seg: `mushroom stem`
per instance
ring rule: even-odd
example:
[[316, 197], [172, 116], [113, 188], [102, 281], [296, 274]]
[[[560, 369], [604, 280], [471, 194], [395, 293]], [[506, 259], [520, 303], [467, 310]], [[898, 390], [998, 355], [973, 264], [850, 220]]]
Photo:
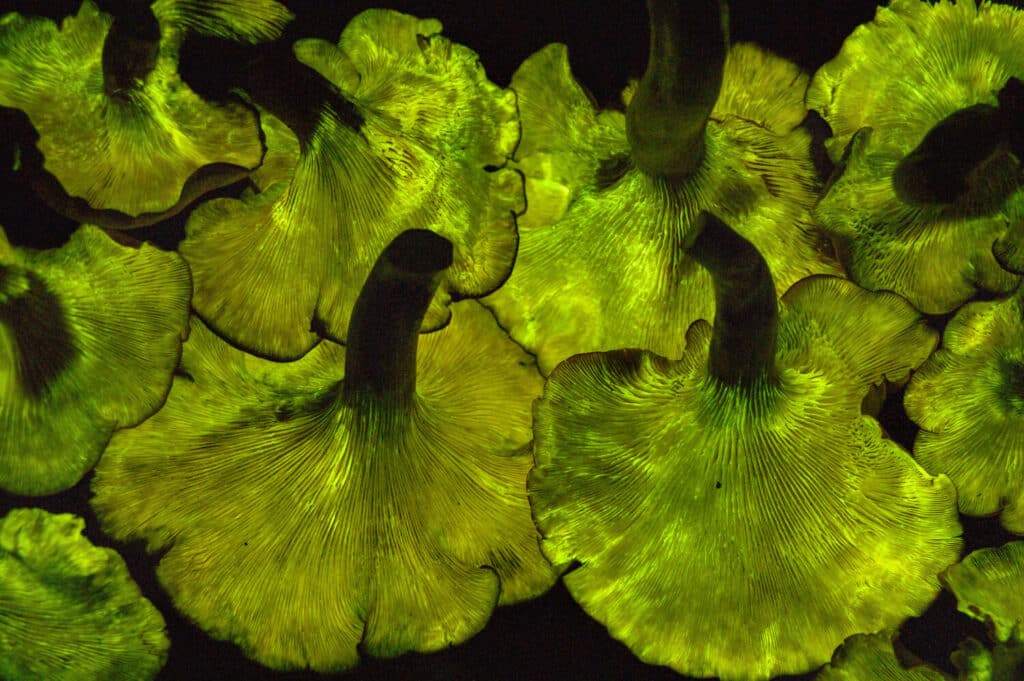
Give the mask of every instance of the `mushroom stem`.
[[249, 75], [246, 90], [255, 102], [280, 119], [295, 133], [303, 150], [307, 149], [322, 116], [329, 115], [343, 125], [358, 132], [364, 120], [355, 106], [332, 84], [313, 69], [298, 61], [291, 49], [275, 44], [266, 47], [261, 55], [250, 64]]
[[1009, 133], [1002, 110], [987, 104], [977, 104], [956, 111], [938, 123], [925, 135], [920, 144], [899, 162], [893, 173], [893, 188], [898, 198], [905, 203], [918, 206], [954, 204], [970, 190], [969, 176], [980, 164], [1009, 143]]
[[727, 8], [722, 0], [702, 0], [698, 3], [679, 0], [647, 0], [650, 23], [650, 45], [648, 65], [626, 112], [626, 131], [635, 165], [649, 175], [673, 178], [681, 178], [693, 172], [700, 164], [704, 155], [704, 135], [708, 119], [719, 95], [727, 48]]
[[702, 227], [688, 253], [710, 272], [713, 280], [716, 308], [708, 362], [709, 374], [727, 385], [750, 386], [775, 378], [774, 360], [776, 347], [778, 316], [776, 293], [769, 269], [764, 259], [753, 245], [712, 214], [701, 212]]
[[147, 3], [130, 4], [124, 11], [117, 12], [105, 38], [102, 53], [102, 64], [104, 91], [108, 97], [127, 100], [130, 93], [142, 83], [155, 66], [160, 46], [160, 24]]
[[396, 237], [381, 254], [370, 273], [356, 301], [349, 324], [343, 390], [346, 397], [368, 394], [391, 401], [405, 402], [411, 400], [415, 391], [417, 346], [422, 319], [438, 285], [443, 271], [452, 264], [452, 243], [428, 230], [408, 230]]

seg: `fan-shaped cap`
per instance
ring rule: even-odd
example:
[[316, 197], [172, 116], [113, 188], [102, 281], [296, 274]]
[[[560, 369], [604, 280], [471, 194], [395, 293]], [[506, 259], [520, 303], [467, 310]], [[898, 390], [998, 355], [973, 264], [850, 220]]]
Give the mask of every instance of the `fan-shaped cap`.
[[179, 256], [144, 244], [137, 248], [119, 245], [97, 227], [86, 225], [79, 228], [62, 248], [42, 252], [11, 248], [0, 230], [0, 476], [0, 487], [18, 494], [51, 494], [71, 487], [95, 464], [113, 429], [135, 425], [158, 409], [166, 397], [186, 332], [191, 288], [188, 268]]
[[454, 260], [424, 321], [425, 330], [436, 329], [447, 321], [449, 300], [483, 295], [496, 289], [510, 272], [518, 244], [514, 214], [524, 208], [522, 176], [504, 166], [519, 137], [514, 94], [489, 83], [475, 53], [440, 36], [441, 23], [386, 10], [368, 10], [352, 19], [336, 45], [308, 38], [294, 45], [299, 59], [324, 77], [349, 102], [360, 121], [357, 129], [325, 108], [303, 149], [289, 186], [270, 190], [255, 199], [209, 201], [191, 215], [181, 250], [197, 278], [195, 308], [218, 332], [252, 351], [278, 358], [296, 358], [317, 340], [310, 327], [343, 342], [356, 296], [379, 251], [397, 234], [412, 227], [430, 228], [453, 242]]
[[59, 28], [52, 20], [9, 14], [0, 23], [0, 104], [25, 110], [37, 131], [44, 172], [35, 179], [35, 185], [53, 208], [76, 220], [124, 228], [151, 224], [177, 213], [205, 191], [239, 180], [260, 164], [263, 152], [255, 111], [239, 102], [208, 104], [184, 84], [177, 73], [178, 50], [186, 28], [205, 27], [206, 31], [252, 41], [275, 36], [291, 15], [281, 4], [268, 0], [242, 3], [237, 0], [160, 0], [152, 6], [159, 25], [159, 45], [155, 44], [147, 71], [124, 75], [123, 82], [109, 93], [105, 89], [104, 52], [110, 60], [131, 52], [126, 45], [104, 50], [114, 35], [115, 18], [85, 0], [77, 15], [66, 18]]
[[884, 147], [897, 146], [907, 151], [915, 147], [928, 130], [951, 113], [979, 102], [996, 103], [996, 95], [1009, 78], [1024, 74], [1024, 50], [1016, 37], [1024, 33], [1024, 15], [1009, 4], [940, 1], [926, 4], [917, 0], [895, 0], [877, 8], [874, 20], [858, 27], [846, 40], [839, 54], [816, 72], [807, 91], [807, 105], [823, 114], [834, 134], [825, 144], [833, 160], [838, 161], [855, 134], [865, 127], [874, 129]]
[[[120, 538], [144, 537], [152, 550], [167, 548], [157, 573], [179, 608], [216, 637], [236, 641], [250, 656], [273, 668], [342, 669], [356, 664], [359, 650], [378, 656], [439, 649], [463, 641], [483, 627], [495, 605], [538, 595], [554, 581], [555, 573], [541, 555], [525, 492], [531, 433], [530, 403], [541, 391], [542, 380], [532, 359], [507, 338], [487, 311], [473, 300], [455, 304], [451, 325], [436, 333], [418, 336], [419, 321], [431, 295], [421, 295], [419, 317], [405, 319], [401, 342], [412, 347], [387, 360], [383, 329], [393, 328], [398, 297], [385, 307], [363, 304], [374, 296], [363, 290], [347, 349], [325, 340], [297, 362], [278, 364], [246, 354], [225, 343], [196, 321], [166, 407], [144, 425], [115, 435], [94, 478], [94, 505], [106, 530]], [[419, 261], [434, 248], [413, 240], [397, 260]], [[400, 287], [419, 276], [403, 265], [385, 277]]]
[[921, 665], [908, 668], [903, 665], [897, 657], [894, 648], [894, 638], [892, 634], [883, 632], [876, 634], [858, 634], [850, 637], [837, 649], [830, 662], [815, 676], [815, 681], [952, 681], [951, 677], [935, 669]]
[[[772, 314], [762, 315], [759, 329], [727, 329], [752, 294], [720, 285], [716, 274], [716, 327], [699, 320], [688, 329], [684, 354], [677, 362], [636, 350], [578, 355], [555, 368], [535, 409], [535, 466], [528, 485], [545, 553], [554, 565], [581, 564], [564, 577], [570, 592], [583, 608], [646, 662], [667, 665], [687, 675], [750, 679], [807, 671], [825, 662], [846, 636], [892, 627], [923, 610], [938, 592], [937, 572], [956, 560], [960, 547], [954, 487], [944, 476], [930, 477], [897, 444], [883, 438], [878, 423], [859, 412], [865, 384], [847, 367], [842, 346], [863, 343], [859, 357], [887, 356], [882, 373], [902, 373], [924, 358], [936, 340], [905, 302], [904, 328], [883, 322], [881, 334], [865, 323], [855, 339], [838, 340], [850, 327], [829, 330], [811, 323], [823, 282], [811, 279], [806, 295], [794, 290], [784, 298], [778, 320], [778, 342], [759, 371], [752, 369], [728, 382], [718, 374], [737, 344], [757, 356], [761, 336], [774, 336]], [[828, 279], [834, 288], [856, 287], [846, 280]], [[724, 241], [720, 253], [730, 254], [739, 243]]]
[[942, 347], [921, 367], [911, 380], [904, 398], [907, 415], [921, 427], [914, 442], [914, 455], [929, 472], [947, 474], [958, 488], [960, 512], [974, 516], [1001, 513], [1001, 523], [1012, 532], [1024, 535], [1024, 292], [1018, 291], [1015, 295], [1001, 300], [969, 303], [956, 313], [944, 330]]
[[95, 679], [117, 679], [127, 681], [146, 681], [155, 677], [166, 661], [169, 645], [162, 616], [140, 592], [119, 555], [112, 549], [93, 546], [82, 534], [84, 519], [68, 514], [53, 515], [41, 509], [18, 508], [0, 519], [0, 642], [0, 678], [19, 681], [91, 681]]
[[986, 623], [990, 628], [990, 632], [996, 642], [1005, 642], [1013, 638], [1019, 641], [1024, 639], [1024, 557], [1024, 541], [1014, 541], [998, 547], [980, 549], [971, 553], [960, 562], [948, 568], [941, 576], [942, 582], [956, 596], [959, 610], [973, 618]]
[[819, 111], [835, 133], [827, 143], [830, 155], [844, 167], [815, 209], [815, 217], [840, 243], [851, 279], [872, 290], [892, 290], [909, 298], [920, 310], [937, 314], [950, 312], [981, 289], [1004, 293], [1012, 290], [1020, 278], [1006, 271], [992, 254], [994, 243], [1005, 250], [1024, 247], [1024, 235], [1015, 229], [1012, 203], [1020, 192], [1020, 158], [1013, 154], [1000, 121], [998, 98], [1010, 79], [1024, 77], [1024, 11], [998, 3], [896, 0], [878, 9], [874, 21], [856, 28], [836, 57], [816, 72], [807, 94], [808, 106]]
[[703, 161], [689, 177], [671, 181], [643, 172], [631, 162], [624, 115], [614, 111], [597, 111], [582, 87], [572, 78], [565, 45], [552, 44], [529, 57], [514, 74], [511, 87], [519, 96], [524, 135], [514, 163], [526, 175], [527, 211], [519, 220], [520, 242], [516, 265], [508, 281], [485, 301], [516, 340], [537, 354], [542, 371], [549, 372], [556, 363], [575, 353], [624, 347], [645, 347], [672, 358], [682, 353], [681, 330], [697, 319], [714, 316], [709, 277], [681, 249], [693, 235], [696, 216], [703, 209], [714, 209], [763, 250], [775, 276], [779, 295], [799, 279], [814, 273], [842, 274], [838, 264], [823, 254], [820, 232], [810, 217], [816, 179], [809, 155], [809, 135], [797, 126], [805, 113], [802, 100], [806, 79], [793, 65], [748, 44], [733, 45], [725, 59], [721, 91], [703, 133]]

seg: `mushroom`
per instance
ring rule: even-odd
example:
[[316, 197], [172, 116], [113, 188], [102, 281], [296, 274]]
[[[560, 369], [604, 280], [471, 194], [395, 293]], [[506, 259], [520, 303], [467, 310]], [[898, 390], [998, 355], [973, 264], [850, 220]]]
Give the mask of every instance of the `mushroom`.
[[648, 3], [651, 27], [650, 58], [642, 81], [626, 92], [627, 112], [597, 111], [585, 91], [571, 76], [565, 45], [551, 44], [528, 58], [515, 73], [510, 87], [518, 94], [524, 134], [514, 162], [527, 178], [527, 210], [520, 220], [520, 246], [515, 268], [504, 286], [484, 301], [514, 338], [537, 355], [543, 373], [571, 354], [624, 347], [643, 347], [673, 358], [682, 353], [681, 336], [674, 331], [713, 314], [710, 279], [680, 248], [692, 235], [697, 214], [704, 208], [718, 212], [765, 253], [781, 293], [797, 280], [814, 273], [842, 274], [838, 264], [825, 255], [821, 235], [809, 214], [815, 200], [815, 172], [809, 156], [810, 136], [798, 126], [806, 113], [802, 100], [807, 78], [792, 64], [747, 43], [727, 48], [723, 3], [709, 0], [693, 3], [654, 0]]
[[272, 184], [257, 196], [209, 201], [192, 213], [180, 249], [196, 277], [195, 310], [220, 334], [252, 352], [279, 359], [296, 359], [322, 336], [343, 342], [357, 294], [378, 253], [399, 233], [413, 226], [430, 228], [454, 243], [454, 258], [424, 319], [424, 330], [434, 330], [447, 322], [449, 300], [488, 294], [506, 279], [516, 255], [515, 213], [523, 208], [521, 175], [503, 166], [519, 138], [514, 95], [488, 82], [475, 53], [440, 36], [441, 23], [386, 10], [366, 10], [346, 25], [337, 46], [321, 40], [303, 39], [293, 46], [298, 59], [313, 69], [298, 70], [272, 60], [264, 66], [283, 69], [292, 82], [282, 82], [280, 77], [257, 79], [253, 98], [281, 117], [297, 135], [302, 150], [289, 183]]
[[[683, 674], [737, 680], [804, 672], [823, 664], [846, 637], [898, 626], [905, 618], [921, 613], [938, 593], [937, 572], [957, 559], [961, 545], [954, 487], [946, 477], [928, 475], [898, 444], [883, 438], [878, 422], [861, 414], [860, 403], [871, 382], [904, 375], [931, 353], [937, 336], [905, 300], [893, 294], [872, 294], [844, 279], [820, 276], [802, 280], [787, 292], [777, 313], [775, 289], [766, 264], [752, 245], [711, 214], [704, 214], [705, 224], [689, 253], [711, 272], [715, 288], [715, 323], [698, 320], [686, 331], [686, 349], [676, 362], [639, 349], [577, 355], [555, 367], [535, 408], [535, 467], [527, 483], [544, 553], [555, 566], [577, 565], [563, 579], [575, 600], [646, 663], [666, 665]], [[852, 320], [836, 327], [829, 322], [836, 318]]]
[[166, 406], [148, 422], [114, 436], [93, 479], [93, 505], [105, 530], [120, 540], [145, 538], [151, 551], [166, 550], [156, 573], [178, 608], [214, 637], [236, 641], [247, 655], [270, 667], [339, 670], [355, 665], [360, 651], [377, 657], [443, 649], [469, 638], [484, 626], [496, 604], [515, 602], [544, 592], [557, 576], [541, 554], [526, 495], [532, 403], [544, 383], [530, 357], [508, 339], [485, 309], [473, 300], [456, 304], [451, 324], [437, 333], [419, 336], [420, 321], [452, 256], [452, 244], [429, 231], [411, 230], [394, 239], [374, 266], [353, 312], [347, 347], [325, 340], [296, 362], [280, 364], [235, 350], [196, 320]]
[[850, 637], [836, 651], [831, 660], [815, 677], [816, 681], [954, 681], [949, 676], [936, 669], [924, 665], [904, 666], [896, 654], [894, 647], [895, 632], [883, 632], [874, 634], [857, 634]]
[[907, 415], [920, 426], [914, 444], [914, 457], [930, 472], [947, 474], [958, 489], [960, 512], [970, 516], [1001, 514], [1000, 521], [1011, 532], [1024, 535], [1024, 288], [1000, 300], [971, 302], [960, 309], [945, 327], [942, 347], [920, 367], [908, 386], [903, 400]]
[[0, 105], [25, 110], [38, 134], [37, 167], [32, 184], [51, 207], [72, 219], [122, 228], [150, 225], [177, 213], [203, 193], [241, 179], [261, 163], [263, 151], [255, 111], [240, 102], [206, 103], [182, 82], [177, 71], [178, 54], [186, 31], [198, 31], [249, 42], [275, 38], [292, 15], [275, 0], [158, 0], [150, 6], [138, 1], [117, 17], [100, 11], [92, 1], [85, 0], [76, 15], [65, 18], [60, 27], [49, 19], [8, 14], [0, 26]]
[[940, 576], [942, 583], [956, 596], [959, 611], [988, 625], [993, 640], [1001, 644], [1014, 639], [1021, 642], [1024, 629], [1024, 541], [1013, 541], [998, 547], [983, 548], [970, 553], [961, 561], [945, 570]]
[[119, 244], [96, 226], [82, 225], [60, 249], [33, 251], [11, 247], [0, 228], [0, 434], [0, 489], [24, 495], [50, 494], [72, 487], [96, 463], [113, 430], [135, 425], [156, 411], [164, 402], [186, 333], [191, 285], [187, 267], [178, 255], [144, 244], [136, 248]]
[[38, 508], [16, 508], [0, 519], [0, 642], [0, 678], [12, 681], [78, 681], [82, 679], [116, 679], [126, 681], [146, 681], [155, 677], [166, 661], [169, 645], [161, 614], [141, 593], [129, 573], [123, 559], [112, 549], [94, 546], [82, 534], [84, 519], [70, 514], [52, 514]]
[[997, 547], [988, 547], [974, 551], [939, 575], [944, 586], [955, 595], [959, 611], [986, 624], [992, 644], [990, 648], [973, 638], [966, 639], [952, 656], [952, 660], [961, 673], [960, 678], [969, 681], [1012, 681], [1019, 678], [1024, 665], [1024, 570], [1024, 541], [1016, 541]]
[[817, 71], [807, 92], [807, 106], [820, 112], [835, 134], [826, 144], [832, 160], [840, 161], [841, 173], [834, 176], [813, 214], [836, 241], [851, 279], [872, 290], [892, 290], [908, 298], [918, 309], [931, 314], [949, 313], [981, 290], [1007, 294], [1021, 279], [1004, 268], [992, 250], [1008, 252], [1024, 247], [1024, 232], [1019, 229], [1022, 177], [1019, 137], [1019, 78], [1024, 77], [1024, 13], [1008, 5], [991, 3], [897, 0], [878, 8], [874, 21], [856, 28], [837, 56]]

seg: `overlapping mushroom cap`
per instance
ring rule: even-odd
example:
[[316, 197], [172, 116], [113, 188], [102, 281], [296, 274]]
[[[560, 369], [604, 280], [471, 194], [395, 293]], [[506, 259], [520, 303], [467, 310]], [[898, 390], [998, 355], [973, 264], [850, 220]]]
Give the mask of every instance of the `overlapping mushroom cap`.
[[517, 242], [514, 213], [524, 208], [521, 175], [503, 167], [519, 139], [514, 94], [489, 83], [475, 53], [440, 36], [441, 23], [386, 10], [368, 10], [355, 17], [345, 28], [337, 45], [309, 38], [295, 44], [296, 56], [337, 88], [336, 107], [326, 106], [307, 138], [289, 184], [270, 185], [263, 194], [238, 201], [225, 199], [208, 202], [191, 215], [181, 249], [196, 277], [195, 308], [218, 332], [252, 351], [278, 358], [296, 358], [318, 340], [311, 327], [335, 340], [344, 340], [354, 300], [378, 253], [401, 231], [414, 227], [430, 228], [453, 242], [456, 256], [424, 321], [425, 330], [438, 328], [447, 320], [450, 298], [482, 296], [498, 287], [512, 268]]
[[[574, 353], [640, 346], [674, 358], [682, 352], [681, 337], [674, 330], [714, 314], [709, 277], [680, 249], [692, 235], [695, 218], [703, 208], [719, 213], [760, 248], [771, 265], [780, 294], [798, 279], [815, 273], [842, 274], [838, 264], [827, 257], [809, 211], [814, 202], [815, 173], [809, 157], [810, 137], [799, 125], [806, 113], [802, 100], [807, 78], [796, 66], [749, 44], [734, 45], [718, 62], [695, 49], [697, 64], [685, 80], [720, 77], [722, 86], [703, 87], [708, 110], [693, 115], [703, 127], [695, 135], [702, 143], [698, 166], [684, 177], [670, 177], [647, 170], [634, 160], [640, 143], [627, 139], [627, 115], [614, 111], [599, 111], [571, 74], [565, 45], [551, 44], [528, 58], [514, 74], [511, 87], [518, 94], [524, 135], [514, 160], [527, 179], [527, 210], [520, 220], [520, 247], [514, 272], [500, 290], [485, 300], [515, 339], [537, 354], [543, 372]], [[718, 2], [681, 4], [684, 23], [693, 14], [710, 13], [708, 31], [718, 30]], [[715, 36], [687, 37], [681, 41], [703, 44]], [[631, 90], [626, 92], [630, 111], [637, 109]]]
[[907, 389], [904, 402], [908, 416], [920, 426], [914, 445], [914, 455], [928, 471], [947, 474], [958, 489], [960, 512], [974, 516], [1001, 513], [1001, 523], [1012, 532], [1024, 535], [1024, 293], [1024, 289], [1002, 300], [972, 302], [963, 307], [945, 327], [942, 346], [916, 373]]
[[929, 2], [917, 0], [896, 0], [878, 9], [874, 21], [856, 28], [838, 55], [815, 74], [807, 94], [808, 107], [819, 111], [835, 133], [827, 143], [830, 155], [844, 167], [814, 212], [824, 227], [838, 238], [850, 277], [868, 289], [897, 291], [923, 311], [937, 314], [951, 311], [979, 290], [1010, 292], [1020, 278], [1005, 270], [993, 254], [994, 243], [1004, 250], [1024, 248], [1024, 231], [1019, 228], [1022, 178], [1021, 158], [1011, 150], [1004, 127], [1021, 123], [1003, 120], [1005, 113], [996, 104], [1011, 78], [1024, 78], [1024, 12], [1009, 5], [970, 0]]
[[[646, 662], [665, 665], [689, 675], [749, 680], [806, 671], [824, 663], [847, 636], [894, 626], [923, 610], [938, 592], [937, 572], [956, 560], [960, 547], [955, 492], [947, 477], [928, 475], [859, 408], [869, 383], [906, 374], [929, 354], [937, 339], [907, 302], [893, 294], [871, 294], [840, 278], [815, 277], [796, 284], [783, 300], [781, 313], [775, 318], [773, 289], [764, 264], [734, 262], [730, 253], [747, 253], [751, 246], [711, 218], [696, 242], [706, 251], [710, 242], [732, 277], [758, 279], [756, 289], [731, 285], [705, 254], [698, 257], [715, 271], [716, 326], [698, 320], [686, 333], [686, 350], [677, 362], [637, 350], [579, 355], [561, 363], [552, 373], [535, 408], [535, 466], [528, 485], [546, 556], [556, 565], [581, 564], [564, 577], [569, 590], [582, 607]], [[829, 322], [838, 316], [859, 320], [838, 327]]]
[[106, 530], [120, 539], [144, 537], [152, 550], [167, 548], [157, 573], [178, 607], [214, 636], [238, 642], [247, 654], [271, 667], [337, 670], [355, 665], [360, 651], [379, 656], [440, 649], [461, 642], [481, 629], [495, 606], [540, 594], [556, 577], [541, 554], [524, 486], [530, 465], [531, 403], [543, 384], [533, 360], [509, 340], [484, 308], [472, 300], [456, 304], [449, 327], [419, 338], [419, 324], [444, 265], [437, 237], [400, 235], [378, 263], [357, 304], [347, 348], [325, 340], [296, 363], [278, 364], [240, 352], [196, 321], [167, 405], [147, 423], [114, 436], [94, 479], [94, 506]]
[[989, 625], [993, 640], [1004, 643], [1012, 638], [1022, 641], [1024, 630], [1024, 541], [1016, 541], [997, 547], [980, 549], [971, 553], [960, 562], [948, 568], [942, 575], [942, 581], [956, 597], [960, 611]]
[[150, 224], [177, 212], [205, 191], [238, 180], [260, 164], [263, 152], [255, 111], [239, 102], [206, 103], [181, 80], [177, 70], [179, 48], [187, 29], [253, 42], [275, 37], [292, 15], [274, 0], [247, 2], [236, 0], [156, 0], [150, 14], [145, 2], [138, 2], [137, 16], [122, 20], [100, 11], [91, 0], [84, 1], [77, 15], [66, 18], [59, 27], [49, 19], [9, 14], [0, 19], [0, 104], [26, 111], [39, 136], [37, 146], [49, 175], [35, 181], [42, 195], [56, 210], [80, 221], [123, 227]]
[[924, 666], [916, 666], [908, 668], [901, 664], [894, 651], [894, 641], [891, 633], [882, 632], [877, 634], [857, 634], [846, 640], [833, 656], [832, 660], [815, 676], [815, 681], [953, 681], [949, 676], [935, 669]]
[[160, 613], [143, 597], [120, 556], [112, 549], [93, 546], [82, 534], [84, 519], [68, 514], [53, 515], [41, 509], [18, 508], [0, 519], [0, 678], [12, 681], [92, 681], [96, 679], [116, 679], [126, 681], [146, 681], [155, 677], [166, 661], [169, 644]]
[[960, 671], [961, 681], [1012, 681], [1019, 678], [1024, 668], [1024, 552], [1024, 542], [1016, 541], [997, 547], [990, 547], [976, 550], [940, 574], [940, 581], [956, 596], [958, 609], [963, 613], [986, 624], [990, 638], [994, 643], [989, 647], [973, 638], [965, 639], [951, 658]]
[[95, 464], [113, 430], [134, 425], [156, 411], [165, 399], [187, 330], [191, 283], [187, 267], [180, 257], [145, 244], [138, 247], [122, 246], [96, 226], [81, 226], [62, 248], [34, 252], [11, 247], [0, 229], [0, 489], [34, 495], [54, 493], [71, 487]]

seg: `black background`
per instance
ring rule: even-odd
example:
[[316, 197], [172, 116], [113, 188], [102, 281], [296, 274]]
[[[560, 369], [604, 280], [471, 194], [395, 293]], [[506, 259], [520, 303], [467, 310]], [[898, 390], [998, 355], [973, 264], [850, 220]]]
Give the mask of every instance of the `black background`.
[[[461, 646], [431, 655], [406, 655], [393, 660], [365, 660], [359, 667], [339, 677], [354, 680], [438, 680], [503, 679], [580, 681], [683, 679], [671, 670], [641, 664], [600, 625], [587, 618], [559, 584], [547, 595], [530, 603], [498, 609], [485, 631]], [[535, 0], [493, 0], [469, 5], [440, 2], [399, 2], [386, 6], [423, 17], [438, 17], [445, 23], [445, 35], [478, 51], [491, 79], [504, 87], [521, 60], [548, 43], [558, 41], [568, 44], [574, 73], [602, 104], [615, 106], [626, 79], [642, 74], [647, 51], [647, 20], [642, 3], [542, 2]], [[857, 25], [873, 18], [875, 5], [865, 0], [804, 2], [736, 0], [730, 4], [732, 40], [756, 42], [812, 71], [836, 54], [844, 37]], [[146, 594], [164, 612], [172, 645], [169, 662], [159, 679], [178, 681], [323, 679], [319, 674], [271, 672], [245, 659], [232, 644], [213, 641], [177, 614], [153, 577], [156, 559], [147, 555], [140, 544], [117, 545]], [[924, 617], [905, 626], [902, 640], [913, 652], [952, 672], [947, 657], [965, 635], [985, 636], [981, 626], [956, 613], [952, 598], [944, 593]], [[44, 245], [61, 240], [74, 226], [55, 216], [20, 188], [5, 159], [0, 185], [0, 223], [25, 243]], [[182, 73], [197, 89], [213, 92], [231, 85], [245, 67], [248, 50], [205, 40], [187, 42], [182, 61]], [[361, 2], [311, 3], [293, 1], [290, 5], [297, 15], [284, 40], [313, 36], [335, 40], [348, 19], [371, 5]], [[38, 505], [53, 511], [71, 511], [87, 517], [87, 533], [94, 542], [109, 545], [88, 508], [88, 478], [67, 493], [39, 499], [20, 498], [0, 493], [0, 516], [13, 506]], [[992, 519], [964, 520], [970, 548], [1000, 544], [1010, 539]], [[888, 402], [883, 423], [904, 446], [912, 444], [913, 428], [901, 415], [898, 399]], [[58, 17], [76, 10], [77, 2], [13, 2], [12, 10]]]

